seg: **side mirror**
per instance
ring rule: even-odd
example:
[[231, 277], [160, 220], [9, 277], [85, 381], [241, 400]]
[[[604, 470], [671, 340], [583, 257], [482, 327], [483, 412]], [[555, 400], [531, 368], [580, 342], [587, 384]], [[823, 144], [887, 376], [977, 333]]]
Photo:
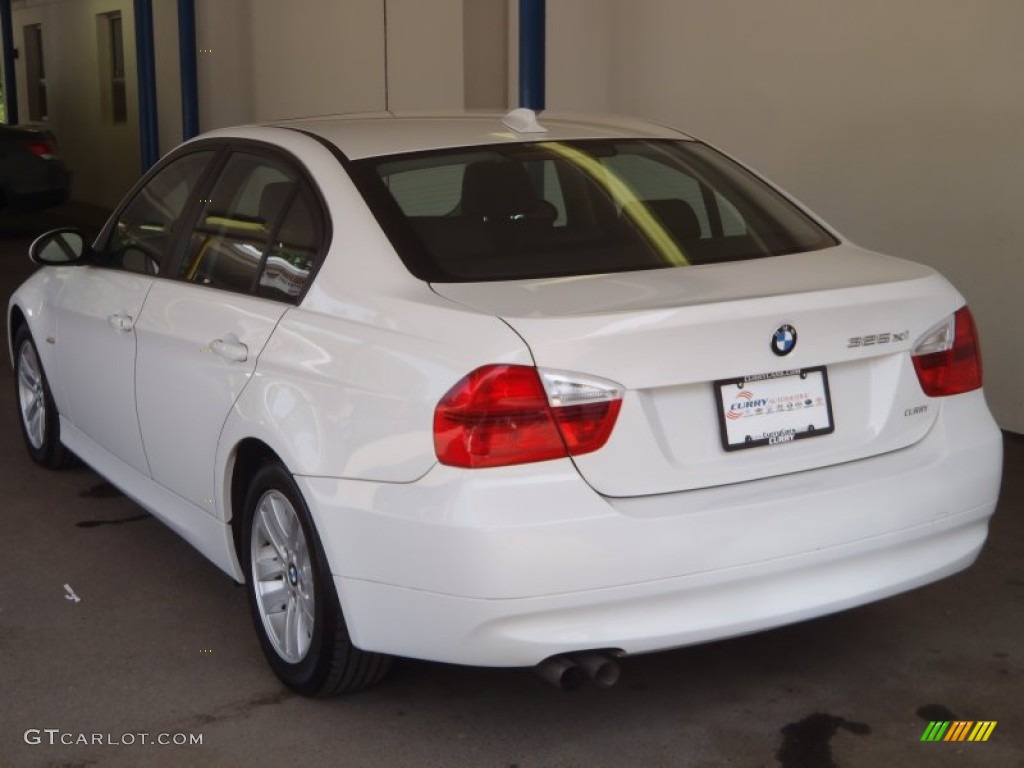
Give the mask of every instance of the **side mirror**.
[[80, 230], [72, 228], [63, 228], [50, 231], [36, 238], [29, 247], [29, 257], [35, 263], [41, 265], [52, 265], [56, 266], [69, 265], [81, 262], [88, 249], [84, 235]]

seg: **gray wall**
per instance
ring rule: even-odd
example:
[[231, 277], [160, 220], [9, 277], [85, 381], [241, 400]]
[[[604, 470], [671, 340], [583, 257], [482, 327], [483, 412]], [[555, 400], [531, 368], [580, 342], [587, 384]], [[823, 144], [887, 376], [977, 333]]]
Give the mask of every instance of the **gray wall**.
[[[24, 25], [41, 24], [49, 111], [47, 125], [56, 133], [62, 155], [69, 160], [75, 175], [75, 185], [90, 190], [92, 200], [101, 205], [112, 205], [137, 178], [140, 167], [137, 90], [135, 86], [135, 43], [131, 0], [79, 0], [63, 3], [12, 2], [14, 45], [24, 54]], [[127, 92], [127, 122], [116, 125], [104, 109], [98, 15], [121, 11], [123, 20], [125, 68], [129, 76]], [[23, 54], [16, 62], [19, 110], [21, 122], [29, 122], [25, 58]]]
[[[696, 0], [550, 0], [549, 57], [562, 65], [550, 69], [549, 107], [610, 109], [672, 124], [715, 143], [761, 171], [808, 204], [852, 240], [864, 246], [932, 265], [948, 276], [965, 295], [981, 328], [989, 403], [1003, 428], [1024, 433], [1024, 223], [1021, 181], [1024, 177], [1024, 44], [1024, 4], [1018, 0], [793, 0], [708, 2]], [[571, 40], [573, 55], [561, 48]]]
[[[464, 0], [346, 0], [339, 2], [316, 0], [196, 0], [200, 130], [278, 118], [363, 111], [461, 108], [464, 102], [464, 74], [462, 17]], [[50, 110], [47, 126], [57, 134], [64, 156], [75, 173], [74, 197], [97, 205], [113, 207], [139, 176], [140, 162], [133, 3], [129, 0], [13, 0], [15, 46], [23, 49], [22, 31], [25, 24], [42, 24]], [[165, 153], [182, 141], [176, 3], [171, 0], [153, 0], [160, 148]], [[128, 101], [128, 121], [117, 126], [104, 116], [101, 105], [103, 40], [97, 33], [97, 16], [113, 11], [122, 12]], [[27, 120], [27, 82], [23, 56], [16, 65], [23, 120]]]

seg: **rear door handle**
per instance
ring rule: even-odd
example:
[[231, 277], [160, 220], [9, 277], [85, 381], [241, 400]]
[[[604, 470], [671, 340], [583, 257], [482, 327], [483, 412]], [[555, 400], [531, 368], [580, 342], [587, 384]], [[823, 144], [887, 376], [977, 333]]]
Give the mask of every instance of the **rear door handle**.
[[215, 339], [210, 345], [211, 350], [226, 360], [234, 362], [245, 362], [248, 357], [248, 347], [243, 343], [233, 334], [225, 334], [224, 338]]
[[133, 330], [134, 321], [132, 317], [123, 313], [117, 313], [108, 317], [108, 321], [112, 327], [119, 331], [127, 332]]

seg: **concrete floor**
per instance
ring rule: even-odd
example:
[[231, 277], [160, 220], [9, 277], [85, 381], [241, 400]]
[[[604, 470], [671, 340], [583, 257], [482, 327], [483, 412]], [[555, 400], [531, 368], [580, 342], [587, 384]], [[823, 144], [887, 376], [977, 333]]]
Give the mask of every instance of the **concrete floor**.
[[[526, 671], [484, 670], [402, 661], [383, 685], [357, 696], [314, 702], [291, 695], [277, 683], [261, 656], [242, 591], [169, 531], [84, 468], [52, 473], [32, 465], [20, 443], [10, 366], [0, 363], [0, 485], [9, 494], [0, 523], [5, 552], [0, 590], [0, 766], [434, 766], [474, 768], [716, 766], [819, 768], [866, 766], [1024, 766], [1024, 573], [1024, 437], [1007, 435], [1003, 497], [982, 557], [971, 569], [933, 586], [842, 614], [758, 635], [623, 661], [623, 680], [613, 690], [561, 694]], [[32, 235], [82, 212], [68, 209], [54, 214], [0, 218], [0, 292], [5, 297], [31, 271], [24, 250]], [[987, 743], [920, 743], [922, 732], [931, 719], [997, 720], [998, 725]], [[202, 745], [178, 747], [142, 744], [142, 733], [201, 735]], [[56, 743], [26, 744], [28, 729], [58, 729]], [[58, 741], [96, 733], [115, 745], [60, 745]], [[81, 600], [67, 600], [66, 583]]]

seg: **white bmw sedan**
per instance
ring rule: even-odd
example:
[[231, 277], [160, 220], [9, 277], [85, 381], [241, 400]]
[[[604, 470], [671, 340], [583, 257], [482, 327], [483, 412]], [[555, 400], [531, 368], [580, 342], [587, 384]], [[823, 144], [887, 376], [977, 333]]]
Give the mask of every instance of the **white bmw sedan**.
[[607, 685], [617, 675], [613, 658], [744, 634], [860, 605], [940, 579], [970, 565], [983, 545], [1001, 481], [1001, 437], [984, 401], [978, 336], [962, 295], [930, 268], [857, 248], [768, 183], [708, 145], [669, 128], [625, 120], [542, 116], [519, 110], [508, 115], [404, 118], [389, 115], [307, 120], [214, 131], [179, 147], [141, 179], [92, 244], [72, 229], [47, 233], [30, 247], [39, 270], [11, 297], [8, 320], [23, 438], [34, 461], [57, 469], [74, 453], [246, 587], [262, 649], [282, 682], [306, 696], [352, 691], [380, 680], [393, 656], [484, 666], [532, 666], [567, 686], [589, 675]]

